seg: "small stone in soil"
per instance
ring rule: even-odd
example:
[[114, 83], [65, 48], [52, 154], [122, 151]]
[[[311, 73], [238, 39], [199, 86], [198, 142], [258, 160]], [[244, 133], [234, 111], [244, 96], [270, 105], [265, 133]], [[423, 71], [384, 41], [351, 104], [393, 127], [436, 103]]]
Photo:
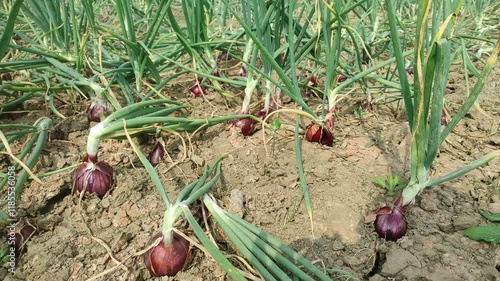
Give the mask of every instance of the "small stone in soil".
[[454, 230], [453, 226], [451, 222], [447, 222], [443, 223], [437, 223], [437, 225], [441, 231], [445, 232], [446, 233], [452, 233]]
[[427, 200], [422, 200], [420, 204], [420, 207], [424, 210], [430, 212], [434, 212], [438, 211], [438, 208], [436, 202], [431, 199]]
[[332, 247], [333, 250], [336, 251], [343, 250], [345, 248], [343, 244], [339, 241], [334, 241]]
[[496, 202], [494, 203], [490, 203], [488, 206], [488, 211], [492, 213], [500, 213], [500, 202]]
[[382, 267], [381, 274], [385, 276], [394, 276], [396, 275], [409, 266], [420, 268], [421, 264], [419, 260], [412, 254], [410, 252], [397, 247], [395, 247], [388, 252], [386, 256], [386, 261]]
[[245, 210], [244, 201], [245, 203], [245, 196], [241, 191], [237, 189], [233, 189], [231, 192], [230, 199], [230, 203], [228, 207], [230, 212], [231, 212], [241, 217], [243, 217]]
[[107, 228], [111, 225], [111, 221], [109, 219], [105, 218], [103, 219], [101, 219], [100, 222], [100, 227], [103, 229]]
[[444, 265], [450, 265], [451, 263], [451, 258], [449, 253], [446, 253], [442, 255], [441, 259], [441, 263]]
[[371, 281], [384, 281], [389, 280], [384, 277], [378, 274], [375, 274], [375, 275], [369, 278], [368, 280]]
[[455, 230], [460, 231], [474, 226], [477, 225], [478, 221], [478, 217], [477, 216], [467, 215], [463, 215], [456, 217], [453, 221], [453, 225], [455, 229]]

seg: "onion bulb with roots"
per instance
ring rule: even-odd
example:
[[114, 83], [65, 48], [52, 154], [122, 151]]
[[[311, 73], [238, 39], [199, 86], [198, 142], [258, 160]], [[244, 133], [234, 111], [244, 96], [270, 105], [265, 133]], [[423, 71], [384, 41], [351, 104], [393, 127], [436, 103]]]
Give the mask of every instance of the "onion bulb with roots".
[[408, 206], [403, 206], [402, 201], [403, 203], [402, 196], [400, 196], [393, 207], [385, 206], [381, 208], [377, 211], [375, 222], [375, 229], [378, 235], [386, 240], [395, 241], [402, 237], [406, 234], [407, 230], [407, 224], [406, 219], [404, 215]]
[[157, 277], [164, 276], [175, 276], [180, 271], [187, 267], [191, 260], [190, 255], [190, 244], [188, 240], [173, 231], [170, 243], [165, 238], [162, 233], [159, 233], [151, 239], [150, 244], [155, 243], [160, 237], [164, 238], [159, 243], [144, 254], [145, 265], [152, 275]]
[[316, 123], [312, 123], [306, 127], [306, 133], [305, 137], [307, 141], [312, 142], [316, 142], [326, 146], [332, 146], [333, 144], [333, 136], [329, 129], [328, 128], [320, 126], [320, 125]]
[[95, 193], [102, 198], [111, 188], [113, 184], [113, 169], [110, 165], [105, 162], [101, 161], [98, 162], [96, 156], [88, 156], [88, 155], [84, 157], [83, 162], [74, 172], [72, 176], [73, 188], [73, 194], [88, 193]]

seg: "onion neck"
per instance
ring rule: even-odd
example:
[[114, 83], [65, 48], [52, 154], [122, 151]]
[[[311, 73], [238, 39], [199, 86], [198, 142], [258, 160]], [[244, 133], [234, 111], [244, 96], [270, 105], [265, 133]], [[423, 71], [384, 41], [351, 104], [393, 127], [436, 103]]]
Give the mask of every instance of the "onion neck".
[[328, 104], [328, 110], [331, 111], [334, 109], [337, 95], [336, 90], [332, 88], [327, 90]]
[[171, 229], [166, 233], [165, 233], [162, 231], [163, 240], [164, 246], [169, 246], [173, 245], [174, 241], [174, 233], [172, 229]]
[[163, 240], [165, 245], [172, 245], [173, 241], [173, 231], [175, 223], [178, 219], [180, 215], [182, 212], [181, 207], [180, 209], [178, 205], [174, 204], [168, 206], [164, 214], [162, 229]]
[[417, 177], [416, 181], [410, 181], [410, 183], [403, 189], [402, 196], [403, 200], [402, 205], [405, 206], [410, 205], [408, 204], [414, 203], [416, 197], [421, 191], [427, 187], [427, 175], [428, 173], [426, 169], [421, 175]]
[[270, 80], [266, 80], [265, 89], [266, 93], [265, 96], [264, 105], [264, 109], [262, 109], [266, 112], [268, 112], [270, 107], [271, 95], [271, 91], [272, 83]]
[[258, 84], [260, 79], [260, 74], [257, 79], [254, 79], [251, 70], [249, 70], [248, 73], [246, 86], [244, 92], [245, 92], [244, 99], [242, 103], [242, 107], [241, 111], [245, 114], [249, 113], [249, 109], [251, 101], [252, 96]]
[[89, 157], [90, 158], [97, 157], [98, 149], [99, 151], [100, 136], [100, 132], [105, 128], [106, 124], [104, 121], [97, 124], [91, 128], [88, 135], [87, 146], [87, 153]]

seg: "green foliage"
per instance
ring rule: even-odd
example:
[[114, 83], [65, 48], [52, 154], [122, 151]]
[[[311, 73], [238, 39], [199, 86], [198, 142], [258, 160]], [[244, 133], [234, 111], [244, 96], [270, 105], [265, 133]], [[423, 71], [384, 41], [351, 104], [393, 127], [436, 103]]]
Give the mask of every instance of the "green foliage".
[[279, 118], [275, 118], [270, 124], [270, 129], [274, 132], [280, 129], [282, 124]]
[[366, 111], [363, 110], [361, 106], [358, 106], [358, 108], [354, 110], [354, 115], [361, 121], [366, 114]]
[[396, 191], [403, 189], [405, 185], [404, 184], [400, 182], [401, 178], [401, 175], [397, 174], [394, 176], [389, 174], [385, 180], [384, 179], [379, 177], [375, 177], [374, 180], [379, 186], [387, 190], [387, 195], [392, 196], [394, 196]]
[[9, 247], [2, 247], [0, 250], [0, 262], [3, 264], [7, 262], [9, 262], [10, 257], [6, 254], [9, 252]]
[[500, 225], [498, 224], [490, 224], [492, 225], [488, 225], [473, 227], [468, 229], [464, 231], [464, 234], [471, 239], [476, 240], [482, 240], [493, 244], [497, 244], [500, 243]]
[[500, 213], [491, 213], [486, 211], [482, 211], [481, 214], [488, 220], [492, 222], [500, 222]]
[[[471, 239], [476, 240], [482, 240], [494, 244], [500, 243], [500, 224], [490, 224], [488, 225], [479, 226], [466, 229], [464, 232], [465, 235]], [[500, 213], [493, 213], [482, 211], [481, 213], [488, 221], [493, 222], [500, 222]]]
[[1, 37], [0, 38], [0, 61], [3, 59], [10, 43], [12, 34], [13, 32], [15, 22], [24, 0], [16, 0], [13, 5], [9, 13], [7, 23], [5, 24], [3, 33]]

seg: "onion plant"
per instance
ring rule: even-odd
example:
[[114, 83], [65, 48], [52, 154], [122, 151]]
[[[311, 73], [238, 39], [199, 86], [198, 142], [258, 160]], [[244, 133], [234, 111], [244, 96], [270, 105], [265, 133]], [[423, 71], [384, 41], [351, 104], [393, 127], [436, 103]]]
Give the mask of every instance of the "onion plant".
[[[2, 39], [2, 46], [9, 49], [9, 60], [0, 63], [1, 72], [15, 73], [21, 78], [2, 85], [2, 91], [7, 94], [11, 91], [17, 91], [27, 93], [10, 102], [19, 104], [35, 96], [41, 96], [45, 97], [54, 113], [60, 117], [65, 118], [56, 108], [54, 104], [54, 93], [70, 89], [75, 84], [59, 80], [57, 76], [62, 72], [67, 73], [60, 78], [75, 79], [75, 75], [71, 74], [67, 77], [69, 73], [58, 67], [52, 71], [50, 67], [54, 67], [54, 61], [60, 64], [71, 63], [73, 72], [81, 76], [84, 71], [84, 54], [86, 49], [80, 46], [93, 46], [87, 42], [87, 17], [78, 17], [79, 12], [84, 12], [76, 6], [74, 1], [51, 0], [42, 2], [38, 1], [27, 0], [23, 1], [16, 1], [14, 7], [20, 2], [22, 8], [19, 16], [12, 20], [12, 31], [18, 39], [14, 40], [9, 36]], [[89, 96], [94, 97], [92, 91]], [[87, 84], [96, 83], [87, 81]]]
[[[347, 77], [364, 70], [364, 65], [370, 65], [370, 61], [385, 51], [390, 41], [386, 38], [381, 38], [380, 31], [381, 20], [378, 14], [379, 9], [379, 5], [378, 1], [365, 0], [366, 1], [348, 1], [346, 4], [339, 1], [332, 0], [328, 1], [318, 2], [318, 12], [320, 15], [320, 27], [318, 32], [321, 39], [320, 43], [318, 47], [324, 52], [324, 62], [318, 59], [318, 63], [326, 69], [324, 91], [323, 99], [327, 101], [328, 106], [322, 110], [328, 110], [325, 117], [327, 121], [326, 125], [329, 129], [333, 129], [333, 117], [335, 110], [335, 105], [339, 92], [335, 90], [339, 82], [345, 81]], [[367, 104], [371, 105], [371, 95], [369, 90]], [[365, 86], [363, 78], [356, 80]]]
[[[250, 63], [245, 66], [253, 68], [255, 72], [271, 82], [281, 91], [292, 98], [304, 111], [303, 115], [315, 120], [319, 119], [316, 113], [305, 102], [301, 94], [296, 73], [297, 65], [313, 48], [313, 44], [302, 45], [301, 43], [308, 33], [307, 30], [309, 23], [300, 24], [298, 19], [293, 16], [297, 11], [300, 15], [310, 15], [314, 9], [312, 6], [309, 10], [305, 10], [305, 6], [299, 11], [297, 7], [297, 1], [287, 1], [284, 6], [287, 20], [286, 24], [287, 28], [283, 33], [288, 33], [288, 37], [280, 49], [272, 53], [268, 49], [260, 37], [256, 34], [254, 26], [249, 24], [235, 9], [227, 0], [221, 0], [226, 6], [228, 10], [239, 23], [244, 30], [247, 37], [252, 40], [252, 44], [257, 48], [260, 53], [260, 58], [267, 61], [278, 77], [272, 77]], [[287, 63], [282, 67], [278, 62], [282, 52], [286, 52]], [[260, 2], [266, 2], [263, 0], [255, 0], [251, 2], [253, 7], [259, 7]], [[279, 16], [271, 11], [267, 15], [276, 17]]]
[[[159, 176], [151, 163], [132, 140], [128, 134], [128, 128], [129, 122], [123, 121], [128, 139], [137, 155], [149, 174], [165, 205], [165, 211], [161, 231], [150, 240], [151, 247], [144, 255], [145, 265], [153, 276], [174, 276], [190, 262], [189, 258], [191, 246], [185, 235], [179, 235], [180, 230], [175, 230], [178, 224], [181, 214], [186, 214], [192, 218], [197, 228], [202, 229], [193, 217], [189, 208], [215, 185], [221, 174], [221, 161], [223, 157], [219, 157], [210, 168], [205, 167], [202, 177], [184, 187], [173, 202], [167, 194]], [[200, 240], [211, 245], [206, 248], [211, 252], [215, 252], [214, 257], [227, 266], [228, 273], [234, 277], [238, 277], [238, 272], [217, 249], [209, 240], [203, 230]]]
[[[82, 96], [102, 101], [109, 101], [116, 110], [122, 105], [120, 94], [129, 105], [142, 98], [144, 72], [155, 80], [160, 81], [158, 66], [164, 61], [151, 56], [153, 50], [161, 50], [166, 55], [176, 60], [181, 54], [178, 47], [170, 48], [160, 43], [171, 37], [170, 42], [174, 42], [171, 31], [164, 33], [166, 24], [164, 20], [166, 12], [172, 1], [152, 1], [145, 14], [141, 14], [139, 9], [135, 9], [133, 1], [121, 0], [116, 2], [116, 6], [109, 1], [75, 1], [51, 0], [45, 1], [19, 0], [15, 2], [5, 27], [7, 32], [2, 35], [2, 58], [6, 50], [10, 60], [0, 61], [0, 73], [14, 73], [18, 78], [7, 84], [2, 85], [1, 92], [16, 91], [26, 93], [14, 101], [18, 104], [37, 95], [45, 97], [54, 113], [63, 118], [54, 105], [54, 94], [63, 95], [62, 91], [76, 99], [74, 92], [65, 90], [73, 89]], [[121, 91], [111, 91], [118, 83]], [[82, 90], [82, 86], [93, 88], [89, 92]], [[138, 32], [144, 32], [144, 40], [136, 39], [142, 37]], [[112, 23], [119, 22], [120, 31]], [[11, 34], [15, 35], [17, 39], [13, 40]], [[142, 16], [141, 22], [136, 20]], [[122, 44], [116, 44], [117, 39]]]
[[[210, 24], [214, 22], [215, 18], [214, 12], [216, 1], [212, 0], [193, 1], [183, 0], [181, 2], [182, 17], [175, 16], [170, 6], [167, 11], [167, 17], [170, 23], [172, 29], [183, 47], [183, 51], [189, 55], [191, 59], [192, 67], [196, 70], [215, 76], [220, 76], [216, 61], [213, 53], [214, 47], [220, 43], [214, 41], [210, 32]], [[205, 88], [201, 84], [203, 78], [198, 76], [189, 90], [196, 96], [203, 96]], [[217, 80], [210, 78], [211, 82], [218, 91], [222, 90]], [[186, 24], [180, 24], [183, 20]]]
[[[343, 32], [345, 24], [345, 20], [346, 14], [341, 15], [340, 10], [341, 8], [340, 1], [331, 1], [327, 2], [318, 2], [319, 8], [319, 12], [321, 16], [321, 34], [325, 55], [326, 66], [325, 87], [323, 99], [328, 99], [328, 112], [326, 115], [322, 113], [326, 120], [325, 125], [327, 129], [325, 130], [320, 130], [321, 134], [330, 134], [334, 126], [334, 116], [336, 95], [333, 91], [337, 82], [337, 69], [342, 51], [341, 40], [343, 40]], [[336, 18], [335, 25], [332, 24], [332, 18]], [[309, 131], [313, 131], [310, 128]], [[321, 135], [320, 138], [324, 138]]]
[[[169, 197], [156, 171], [146, 157], [129, 137], [129, 141], [148, 173], [165, 204], [165, 211], [160, 233], [154, 235], [150, 242], [150, 248], [144, 255], [145, 265], [153, 276], [173, 276], [187, 266], [192, 245], [190, 241], [186, 239], [185, 229], [179, 229], [182, 216], [187, 220], [192, 231], [204, 247], [205, 253], [211, 256], [233, 280], [247, 280], [248, 274], [237, 268], [229, 259], [227, 254], [222, 252], [207, 235], [201, 226], [212, 217], [235, 248], [259, 273], [264, 280], [293, 280], [297, 277], [301, 280], [332, 280], [329, 275], [276, 238], [241, 218], [221, 208], [209, 193], [221, 176], [221, 162], [223, 156], [219, 157], [210, 168], [205, 167], [203, 175], [198, 179], [184, 187], [179, 193], [175, 201]], [[194, 216], [198, 211], [194, 208], [194, 204], [201, 200], [203, 209], [201, 217]], [[340, 270], [334, 270], [336, 277], [345, 277], [357, 279], [348, 273]], [[124, 121], [126, 128], [130, 122]]]
[[[52, 123], [51, 119], [47, 117], [43, 117], [35, 122], [33, 125], [7, 124], [0, 125], [0, 150], [3, 154], [7, 154], [14, 158], [9, 170], [15, 174], [15, 181], [11, 179], [12, 173], [1, 174], [0, 186], [0, 190], [7, 190], [7, 198], [0, 203], [0, 208], [7, 208], [6, 211], [0, 209], [0, 225], [5, 225], [10, 217], [15, 218], [15, 214], [10, 213], [11, 206], [9, 202], [13, 202], [19, 197], [23, 190], [24, 184], [29, 176], [39, 181], [41, 181], [31, 173], [31, 169], [33, 169], [38, 162], [41, 153], [46, 144], [49, 130]], [[24, 138], [28, 138], [19, 154], [14, 156], [10, 150], [9, 145]], [[17, 171], [21, 165], [22, 171]]]
[[[210, 195], [203, 195], [203, 202], [215, 220], [235, 247], [252, 265], [259, 273], [264, 280], [332, 280], [329, 275], [299, 254], [294, 250], [273, 236], [238, 216], [227, 211], [220, 207]], [[335, 277], [340, 278], [346, 278], [356, 280], [354, 276], [344, 271], [335, 269]]]
[[121, 25], [123, 37], [117, 36], [125, 45], [131, 61], [136, 83], [135, 82], [137, 93], [142, 89], [142, 80], [145, 70], [148, 70], [150, 75], [159, 82], [161, 78], [156, 65], [151, 59], [149, 50], [153, 47], [159, 33], [161, 24], [168, 11], [169, 11], [172, 0], [166, 1], [160, 1], [155, 9], [148, 10], [153, 14], [146, 31], [144, 40], [142, 41], [137, 40], [135, 20], [132, 13], [133, 5], [132, 0], [118, 0], [116, 3], [117, 13], [119, 17], [119, 21]]
[[101, 197], [105, 195], [113, 185], [113, 168], [105, 162], [98, 160], [99, 145], [101, 140], [113, 138], [117, 139], [126, 137], [122, 121], [126, 120], [128, 130], [130, 135], [145, 134], [154, 134], [158, 130], [171, 131], [182, 131], [193, 132], [201, 128], [206, 128], [227, 121], [235, 119], [249, 117], [244, 115], [232, 115], [202, 119], [192, 119], [184, 117], [171, 117], [170, 114], [177, 113], [187, 107], [179, 103], [164, 99], [159, 100], [152, 100], [139, 102], [122, 108], [114, 112], [90, 129], [88, 137], [86, 154], [83, 158], [83, 163], [73, 172], [73, 192], [84, 194], [85, 192], [96, 193]]
[[[252, 31], [254, 36], [262, 41], [262, 45], [268, 53], [272, 55], [272, 59], [280, 68], [284, 69], [287, 56], [286, 46], [282, 46], [282, 42], [284, 38], [283, 34], [286, 30], [286, 22], [288, 10], [285, 1], [276, 1], [268, 3], [264, 1], [241, 1], [241, 8], [245, 24], [252, 27]], [[264, 120], [270, 110], [271, 102], [278, 104], [280, 103], [279, 98], [280, 89], [274, 86], [272, 80], [277, 78], [276, 72], [273, 68], [269, 59], [264, 55], [259, 56], [258, 49], [251, 36], [246, 35], [247, 42], [243, 58], [244, 65], [241, 66], [240, 75], [246, 77], [245, 95], [239, 113], [244, 114], [249, 114], [250, 105], [253, 94], [259, 85], [264, 73], [267, 78], [262, 88], [265, 95], [264, 106], [256, 115]], [[252, 120], [248, 119], [243, 119], [234, 125], [241, 127], [243, 135], [248, 135], [252, 133], [254, 128]], [[262, 68], [257, 73], [257, 63], [259, 57]]]
[[454, 128], [465, 115], [477, 99], [497, 59], [500, 49], [500, 40], [497, 40], [496, 46], [485, 64], [475, 85], [465, 101], [447, 125], [443, 129], [441, 123], [445, 88], [448, 82], [448, 76], [453, 57], [451, 45], [454, 38], [455, 27], [459, 19], [458, 15], [462, 1], [439, 1], [423, 0], [418, 2], [418, 6], [413, 67], [414, 71], [414, 83], [410, 84], [405, 67], [404, 58], [399, 39], [396, 13], [391, 1], [385, 1], [388, 12], [388, 17], [391, 29], [391, 38], [396, 60], [411, 135], [410, 170], [410, 178], [407, 185], [392, 207], [383, 207], [378, 211], [375, 226], [377, 233], [382, 237], [389, 240], [396, 240], [405, 235], [407, 227], [404, 215], [409, 206], [414, 203], [417, 196], [426, 188], [441, 184], [460, 176], [485, 164], [500, 155], [500, 151], [494, 151], [465, 166], [443, 176], [433, 179], [429, 177], [432, 165], [439, 151], [439, 147]]

